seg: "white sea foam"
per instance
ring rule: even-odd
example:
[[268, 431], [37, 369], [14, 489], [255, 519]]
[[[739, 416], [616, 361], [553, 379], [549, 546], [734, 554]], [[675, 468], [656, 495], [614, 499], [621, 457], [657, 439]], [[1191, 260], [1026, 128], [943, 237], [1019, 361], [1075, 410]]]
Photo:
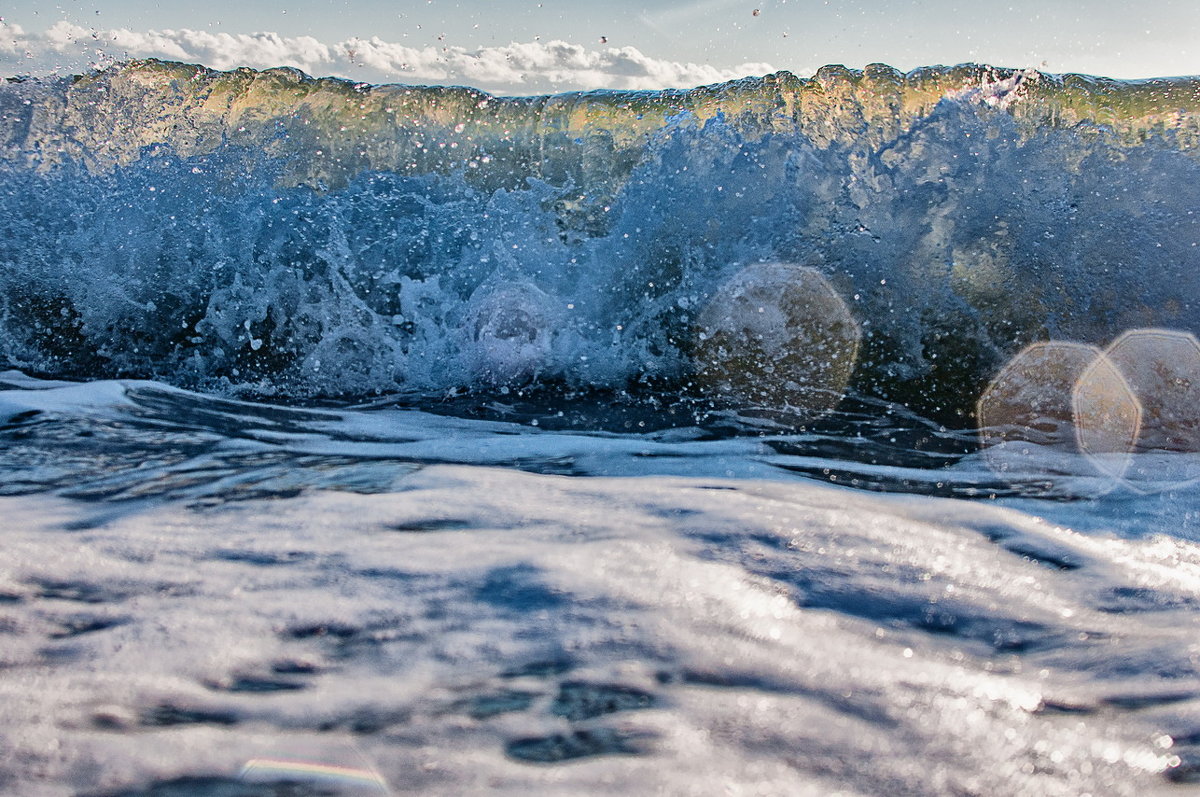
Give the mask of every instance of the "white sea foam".
[[[1, 432], [21, 465], [4, 460], [5, 496], [5, 556], [0, 562], [0, 701], [13, 741], [0, 756], [0, 790], [24, 794], [149, 794], [154, 789], [265, 787], [268, 772], [350, 793], [601, 793], [655, 790], [675, 794], [985, 793], [1136, 794], [1194, 776], [1200, 723], [1200, 510], [1194, 497], [1121, 494], [1073, 502], [881, 496], [796, 477], [797, 455], [771, 454], [773, 437], [705, 440], [694, 430], [632, 435], [569, 432], [395, 410], [300, 410], [217, 399], [149, 383], [44, 384], [10, 372], [0, 403], [21, 409]], [[902, 477], [969, 484], [991, 471], [970, 457], [956, 470], [908, 469]], [[37, 486], [39, 451], [67, 476]], [[648, 475], [582, 478], [551, 475], [548, 462], [581, 472]], [[854, 464], [813, 456], [810, 472]]]
[[[477, 468], [431, 467], [405, 477], [399, 492], [374, 496], [324, 492], [268, 505], [246, 502], [200, 511], [167, 506], [101, 521], [80, 505], [41, 498], [0, 499], [11, 524], [2, 579], [17, 601], [3, 607], [8, 630], [2, 696], [10, 726], [20, 729], [5, 765], [11, 788], [90, 793], [191, 776], [235, 778], [249, 758], [292, 744], [319, 765], [321, 748], [356, 748], [396, 793], [657, 788], [680, 794], [709, 792], [714, 784], [771, 793], [1003, 791], [1137, 793], [1178, 762], [1156, 739], [1191, 728], [1200, 704], [1169, 697], [1198, 687], [1195, 602], [1200, 601], [1200, 547], [1180, 541], [1092, 539], [1008, 510], [936, 500], [882, 499], [821, 486], [659, 479], [578, 480]], [[1158, 605], [1131, 615], [1108, 606], [1124, 589]], [[1116, 711], [1123, 701], [1151, 706], [1137, 713]], [[1071, 562], [1071, 570], [1045, 567], [1044, 560]]]

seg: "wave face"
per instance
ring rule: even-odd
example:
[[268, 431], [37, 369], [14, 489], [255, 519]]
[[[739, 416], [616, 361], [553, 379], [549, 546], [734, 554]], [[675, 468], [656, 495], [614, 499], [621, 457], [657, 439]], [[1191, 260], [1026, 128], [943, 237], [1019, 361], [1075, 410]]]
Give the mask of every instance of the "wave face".
[[290, 69], [228, 71], [149, 61], [75, 78], [9, 81], [0, 88], [0, 358], [10, 366], [53, 375], [149, 377], [188, 387], [293, 397], [357, 396], [397, 390], [432, 395], [463, 387], [550, 382], [576, 387], [688, 389], [700, 315], [732, 275], [755, 261], [787, 261], [815, 267], [840, 293], [864, 331], [853, 387], [939, 417], [964, 416], [1003, 359], [1033, 341], [1056, 337], [1101, 345], [1131, 326], [1158, 326], [1200, 332], [1200, 158], [1200, 80], [1114, 81], [971, 66], [899, 72], [879, 65], [860, 72], [829, 66], [807, 81], [785, 73], [682, 92], [598, 92], [529, 98], [498, 98], [471, 89], [376, 86], [309, 77]]

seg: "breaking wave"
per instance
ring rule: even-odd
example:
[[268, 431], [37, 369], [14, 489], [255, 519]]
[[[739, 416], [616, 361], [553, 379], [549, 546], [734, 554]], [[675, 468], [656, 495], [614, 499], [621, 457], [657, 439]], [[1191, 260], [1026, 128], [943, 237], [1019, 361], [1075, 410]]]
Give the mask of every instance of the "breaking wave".
[[[327, 132], [349, 113], [340, 105], [320, 117], [310, 99], [320, 92], [357, 100], [362, 120], [401, 89], [312, 80], [288, 71], [219, 73], [149, 62], [75, 80], [11, 82], [0, 89], [5, 145], [0, 166], [0, 357], [9, 366], [49, 375], [152, 378], [187, 387], [285, 397], [357, 397], [394, 391], [433, 396], [465, 388], [539, 384], [618, 390], [703, 391], [695, 360], [702, 313], [736, 273], [763, 260], [815, 267], [843, 299], [863, 333], [852, 389], [950, 420], [968, 415], [991, 373], [1025, 344], [1051, 338], [1099, 344], [1138, 324], [1199, 332], [1200, 166], [1195, 157], [1193, 111], [1135, 107], [1147, 86], [1095, 81], [1089, 86], [1109, 115], [1068, 115], [1079, 81], [981, 68], [911, 72], [825, 70], [810, 82], [784, 75], [686, 92], [607, 92], [505, 101], [462, 89], [422, 89], [397, 111], [386, 140], [377, 127]], [[228, 103], [220, 130], [204, 128], [192, 111], [213, 105], [221, 80], [250, 86]], [[782, 96], [787, 79], [821, 95], [824, 104], [748, 111], [748, 104]], [[108, 147], [84, 145], [104, 121], [112, 139]], [[174, 126], [148, 132], [146, 104]]]

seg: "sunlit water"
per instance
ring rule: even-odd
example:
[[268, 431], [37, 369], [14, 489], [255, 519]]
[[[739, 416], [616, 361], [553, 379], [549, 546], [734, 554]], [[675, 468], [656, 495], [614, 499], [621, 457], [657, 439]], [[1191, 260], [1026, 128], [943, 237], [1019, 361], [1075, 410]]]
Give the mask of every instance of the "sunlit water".
[[494, 396], [407, 408], [293, 408], [229, 401], [146, 382], [53, 383], [8, 373], [0, 399], [6, 556], [0, 574], [0, 696], [8, 719], [3, 788], [12, 794], [727, 793], [1123, 794], [1196, 781], [1200, 757], [1200, 510], [1194, 490], [1152, 496], [1117, 490], [1097, 499], [1036, 499], [1037, 482], [1004, 489], [966, 439], [902, 413], [839, 414], [800, 432], [783, 432], [781, 421], [628, 401]]
[[[0, 83], [0, 793], [26, 796], [426, 794], [1086, 795], [1183, 793], [1200, 779], [1200, 470], [1189, 450], [1080, 452], [1007, 439], [981, 452], [978, 417], [1030, 417], [1030, 395], [1063, 411], [1050, 419], [1105, 433], [1110, 386], [1126, 384], [1123, 432], [1192, 430], [1191, 365], [1167, 356], [1150, 379], [1098, 378], [1095, 355], [1129, 330], [1200, 353], [1200, 183], [1195, 80], [1118, 82], [975, 67], [779, 75], [690, 92], [602, 93], [502, 100], [475, 92], [314, 81], [292, 71], [221, 73], [152, 61], [85, 76]], [[1071, 368], [1046, 356], [1020, 368], [1020, 352], [1074, 352]]]

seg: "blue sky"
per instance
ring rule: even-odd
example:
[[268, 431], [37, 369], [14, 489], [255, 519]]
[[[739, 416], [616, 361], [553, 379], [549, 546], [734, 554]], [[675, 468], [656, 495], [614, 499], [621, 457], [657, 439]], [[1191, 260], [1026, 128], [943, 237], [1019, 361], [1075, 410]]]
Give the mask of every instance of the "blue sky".
[[494, 2], [307, 0], [283, 3], [235, 2], [231, 0], [161, 5], [143, 0], [69, 0], [53, 5], [40, 0], [6, 0], [0, 25], [0, 71], [6, 74], [78, 69], [119, 58], [152, 56], [204, 62], [220, 68], [290, 64], [317, 74], [333, 74], [375, 82], [465, 83], [496, 91], [519, 93], [586, 88], [651, 88], [669, 85], [686, 86], [779, 69], [808, 74], [826, 62], [857, 67], [878, 60], [906, 70], [922, 65], [971, 61], [1130, 78], [1200, 73], [1200, 3], [1154, 0], [1134, 6], [1112, 2], [1013, 1], [986, 6], [952, 0], [917, 0], [889, 3], [867, 0], [698, 0], [687, 2], [545, 0], [541, 3], [498, 0]]

